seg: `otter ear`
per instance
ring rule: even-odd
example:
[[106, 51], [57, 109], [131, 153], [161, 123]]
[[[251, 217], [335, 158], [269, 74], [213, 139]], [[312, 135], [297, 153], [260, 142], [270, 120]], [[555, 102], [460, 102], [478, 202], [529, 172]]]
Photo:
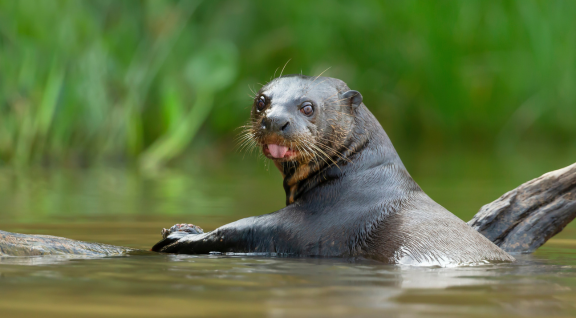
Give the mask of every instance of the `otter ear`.
[[354, 90], [351, 90], [346, 92], [342, 95], [343, 100], [344, 99], [349, 99], [349, 102], [353, 109], [355, 109], [361, 104], [363, 99], [362, 95], [358, 91]]

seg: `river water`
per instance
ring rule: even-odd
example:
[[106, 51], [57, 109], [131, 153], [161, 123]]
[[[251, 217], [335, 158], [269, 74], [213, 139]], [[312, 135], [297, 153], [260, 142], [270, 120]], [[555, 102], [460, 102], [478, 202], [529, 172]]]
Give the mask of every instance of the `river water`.
[[[576, 316], [576, 226], [570, 224], [566, 229], [532, 255], [519, 255], [517, 263], [451, 268], [401, 267], [368, 262], [352, 263], [341, 259], [166, 255], [147, 252], [129, 256], [100, 258], [60, 257], [0, 258], [0, 317], [160, 317], [212, 316], [323, 317], [351, 316], [444, 317], [509, 317], [513, 316], [556, 317]], [[218, 162], [212, 166], [190, 167], [144, 176], [130, 170], [102, 168], [87, 170], [30, 170], [26, 171], [0, 170], [0, 230], [36, 234], [49, 234], [83, 240], [147, 249], [160, 239], [160, 229], [181, 222], [195, 223], [208, 230], [243, 217], [265, 213], [281, 208], [284, 200], [280, 179], [276, 172], [258, 165]], [[416, 179], [432, 197], [467, 221], [482, 204], [490, 202], [506, 191], [539, 174], [532, 171], [514, 176], [481, 172], [461, 177], [446, 177], [419, 175]]]

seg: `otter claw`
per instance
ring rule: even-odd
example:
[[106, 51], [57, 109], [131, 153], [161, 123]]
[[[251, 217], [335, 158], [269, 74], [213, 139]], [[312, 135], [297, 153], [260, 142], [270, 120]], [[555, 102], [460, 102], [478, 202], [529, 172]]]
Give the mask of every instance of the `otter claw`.
[[200, 234], [204, 233], [202, 229], [198, 226], [191, 224], [186, 224], [182, 223], [184, 224], [177, 224], [168, 229], [163, 228], [161, 232], [163, 238], [167, 238], [170, 234], [177, 232], [185, 232], [188, 234]]

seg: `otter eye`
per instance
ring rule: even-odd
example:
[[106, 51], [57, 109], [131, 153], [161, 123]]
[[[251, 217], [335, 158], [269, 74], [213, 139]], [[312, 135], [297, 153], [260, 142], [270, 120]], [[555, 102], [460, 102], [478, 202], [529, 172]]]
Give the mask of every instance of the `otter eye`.
[[259, 97], [256, 102], [257, 109], [258, 111], [262, 111], [266, 106], [266, 97], [262, 95], [262, 96]]
[[314, 112], [314, 110], [311, 102], [304, 102], [300, 110], [301, 113], [307, 116], [311, 116]]

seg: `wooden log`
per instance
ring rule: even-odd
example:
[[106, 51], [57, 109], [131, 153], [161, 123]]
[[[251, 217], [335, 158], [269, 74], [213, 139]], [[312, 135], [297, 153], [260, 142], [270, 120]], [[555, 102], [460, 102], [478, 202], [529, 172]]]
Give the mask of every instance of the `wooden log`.
[[97, 243], [91, 243], [53, 236], [43, 235], [29, 235], [0, 231], [0, 256], [26, 256], [49, 255], [74, 255], [103, 256], [122, 255], [134, 250], [129, 248]]
[[483, 206], [480, 210], [468, 224], [481, 233], [501, 248], [510, 253], [531, 253], [546, 242], [550, 238], [561, 231], [564, 227], [576, 217], [576, 163], [564, 168], [550, 172], [525, 183], [503, 195], [493, 202]]

